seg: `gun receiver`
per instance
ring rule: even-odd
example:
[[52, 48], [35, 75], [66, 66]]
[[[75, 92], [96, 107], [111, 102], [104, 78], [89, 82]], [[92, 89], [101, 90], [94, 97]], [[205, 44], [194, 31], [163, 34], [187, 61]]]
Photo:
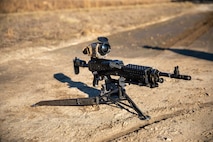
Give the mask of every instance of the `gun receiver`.
[[151, 67], [145, 66], [136, 65], [132, 64], [124, 65], [122, 61], [118, 60], [97, 59], [91, 59], [87, 65], [86, 61], [81, 60], [77, 58], [73, 59], [74, 64], [75, 74], [79, 74], [79, 67], [88, 67], [88, 68], [93, 74], [94, 75], [93, 86], [97, 86], [99, 81], [103, 80], [104, 76], [108, 76], [113, 75], [123, 77], [125, 78], [125, 83], [134, 84], [141, 86], [146, 86], [152, 88], [158, 87], [158, 83], [163, 83], [164, 79], [159, 77], [161, 77], [161, 76], [173, 78], [177, 79], [190, 80], [191, 80], [191, 76], [185, 75], [181, 75], [179, 72], [179, 68], [177, 65], [174, 69], [174, 73], [171, 73], [161, 72], [158, 70]]

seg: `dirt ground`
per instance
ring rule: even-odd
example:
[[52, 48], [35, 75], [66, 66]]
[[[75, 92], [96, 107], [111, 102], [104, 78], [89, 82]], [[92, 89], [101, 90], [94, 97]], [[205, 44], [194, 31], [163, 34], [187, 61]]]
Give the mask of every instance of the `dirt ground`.
[[[66, 10], [43, 12], [4, 14], [0, 15], [0, 91], [0, 142], [15, 141], [77, 141], [81, 142], [88, 141], [170, 141], [178, 142], [213, 141], [213, 41], [213, 31], [212, 4], [172, 3], [160, 4], [108, 8], [80, 10]], [[106, 58], [123, 60], [125, 64], [129, 63], [153, 67], [166, 72], [173, 72], [173, 66], [179, 65], [181, 74], [188, 74], [192, 76], [192, 81], [178, 80], [165, 78], [165, 82], [155, 89], [133, 85], [127, 85], [125, 90], [143, 112], [151, 116], [151, 120], [139, 120], [137, 116], [113, 105], [86, 106], [82, 107], [74, 106], [52, 106], [30, 107], [39, 101], [88, 97], [95, 96], [102, 83], [96, 88], [92, 87], [92, 74], [86, 69], [82, 69], [79, 75], [74, 74], [72, 61], [75, 56], [85, 60], [90, 59], [82, 54], [82, 48], [95, 40], [97, 36], [108, 36], [113, 51]], [[70, 81], [63, 82], [53, 77], [59, 74]]]

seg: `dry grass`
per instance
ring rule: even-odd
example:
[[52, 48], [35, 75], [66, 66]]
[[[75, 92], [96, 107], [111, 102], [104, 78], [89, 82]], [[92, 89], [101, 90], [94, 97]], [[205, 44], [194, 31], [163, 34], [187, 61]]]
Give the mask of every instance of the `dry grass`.
[[88, 8], [112, 6], [119, 6], [132, 5], [136, 5], [152, 3], [159, 3], [168, 2], [171, 0], [151, 0], [153, 1], [147, 0], [59, 0], [61, 1], [57, 0], [1, 0], [0, 3], [0, 13], [10, 13], [17, 12], [36, 11], [40, 10], [44, 11], [48, 10], [67, 9], [71, 9]]

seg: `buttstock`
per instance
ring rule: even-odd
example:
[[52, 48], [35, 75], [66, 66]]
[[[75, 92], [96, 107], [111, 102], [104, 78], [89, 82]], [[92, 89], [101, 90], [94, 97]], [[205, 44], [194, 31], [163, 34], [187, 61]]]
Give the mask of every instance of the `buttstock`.
[[79, 66], [77, 63], [77, 59], [78, 60], [76, 57], [73, 61], [74, 71], [75, 74], [79, 74], [80, 71]]

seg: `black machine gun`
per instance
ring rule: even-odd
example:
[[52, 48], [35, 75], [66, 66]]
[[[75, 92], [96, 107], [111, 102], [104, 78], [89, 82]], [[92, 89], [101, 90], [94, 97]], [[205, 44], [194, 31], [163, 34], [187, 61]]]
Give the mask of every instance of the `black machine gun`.
[[[98, 42], [93, 43], [89, 45], [83, 49], [83, 53], [88, 55], [92, 58], [87, 63], [86, 61], [76, 58], [73, 60], [74, 70], [75, 74], [79, 74], [80, 70], [80, 67], [84, 67], [89, 69], [92, 73], [94, 77], [93, 82], [93, 86], [97, 86], [100, 81], [104, 80], [105, 84], [102, 85], [101, 92], [95, 97], [85, 98], [69, 99], [64, 105], [62, 100], [57, 101], [59, 105], [66, 106], [84, 106], [88, 105], [109, 104], [115, 104], [120, 107], [126, 109], [124, 106], [127, 106], [133, 109], [141, 120], [147, 120], [151, 118], [144, 114], [137, 106], [130, 97], [126, 94], [125, 87], [126, 83], [131, 84], [153, 88], [158, 87], [159, 83], [163, 83], [164, 81], [163, 76], [166, 77], [174, 78], [178, 79], [191, 80], [191, 76], [185, 75], [180, 75], [178, 66], [175, 66], [174, 73], [170, 73], [162, 72], [158, 70], [151, 67], [145, 66], [136, 65], [132, 64], [124, 65], [123, 61], [119, 60], [113, 60], [105, 59], [105, 56], [110, 52], [111, 48], [107, 38], [105, 37], [98, 37]], [[34, 106], [49, 105], [55, 105], [56, 102], [48, 101], [42, 101], [35, 104]], [[120, 79], [113, 79], [112, 76], [118, 76]], [[124, 103], [126, 100], [129, 104]]]
[[[143, 114], [141, 110], [137, 106], [126, 93], [124, 88], [126, 83], [131, 84], [142, 86], [146, 86], [152, 88], [158, 87], [158, 83], [163, 83], [164, 79], [163, 80], [162, 76], [167, 77], [178, 79], [191, 80], [191, 76], [185, 75], [180, 75], [178, 65], [174, 69], [174, 73], [170, 73], [162, 72], [158, 70], [151, 67], [145, 66], [136, 65], [132, 64], [124, 65], [123, 61], [117, 60], [112, 60], [104, 59], [104, 56], [108, 54], [111, 48], [106, 37], [98, 37], [99, 42], [93, 43], [86, 47], [83, 51], [84, 54], [91, 56], [91, 60], [86, 63], [86, 61], [75, 58], [73, 61], [75, 74], [79, 74], [79, 67], [87, 67], [92, 73], [94, 77], [93, 82], [93, 86], [97, 86], [99, 81], [104, 80], [105, 84], [102, 87], [101, 92], [99, 96], [95, 98], [88, 98], [88, 102], [84, 99], [83, 103], [87, 104], [91, 103], [92, 104], [100, 104], [113, 103], [119, 106], [123, 107], [122, 104], [128, 106], [122, 102], [122, 101], [127, 100], [129, 103], [129, 107], [133, 108], [137, 113], [139, 118], [143, 120], [150, 119], [150, 117]], [[112, 76], [118, 76], [121, 77], [117, 80], [110, 77]]]

